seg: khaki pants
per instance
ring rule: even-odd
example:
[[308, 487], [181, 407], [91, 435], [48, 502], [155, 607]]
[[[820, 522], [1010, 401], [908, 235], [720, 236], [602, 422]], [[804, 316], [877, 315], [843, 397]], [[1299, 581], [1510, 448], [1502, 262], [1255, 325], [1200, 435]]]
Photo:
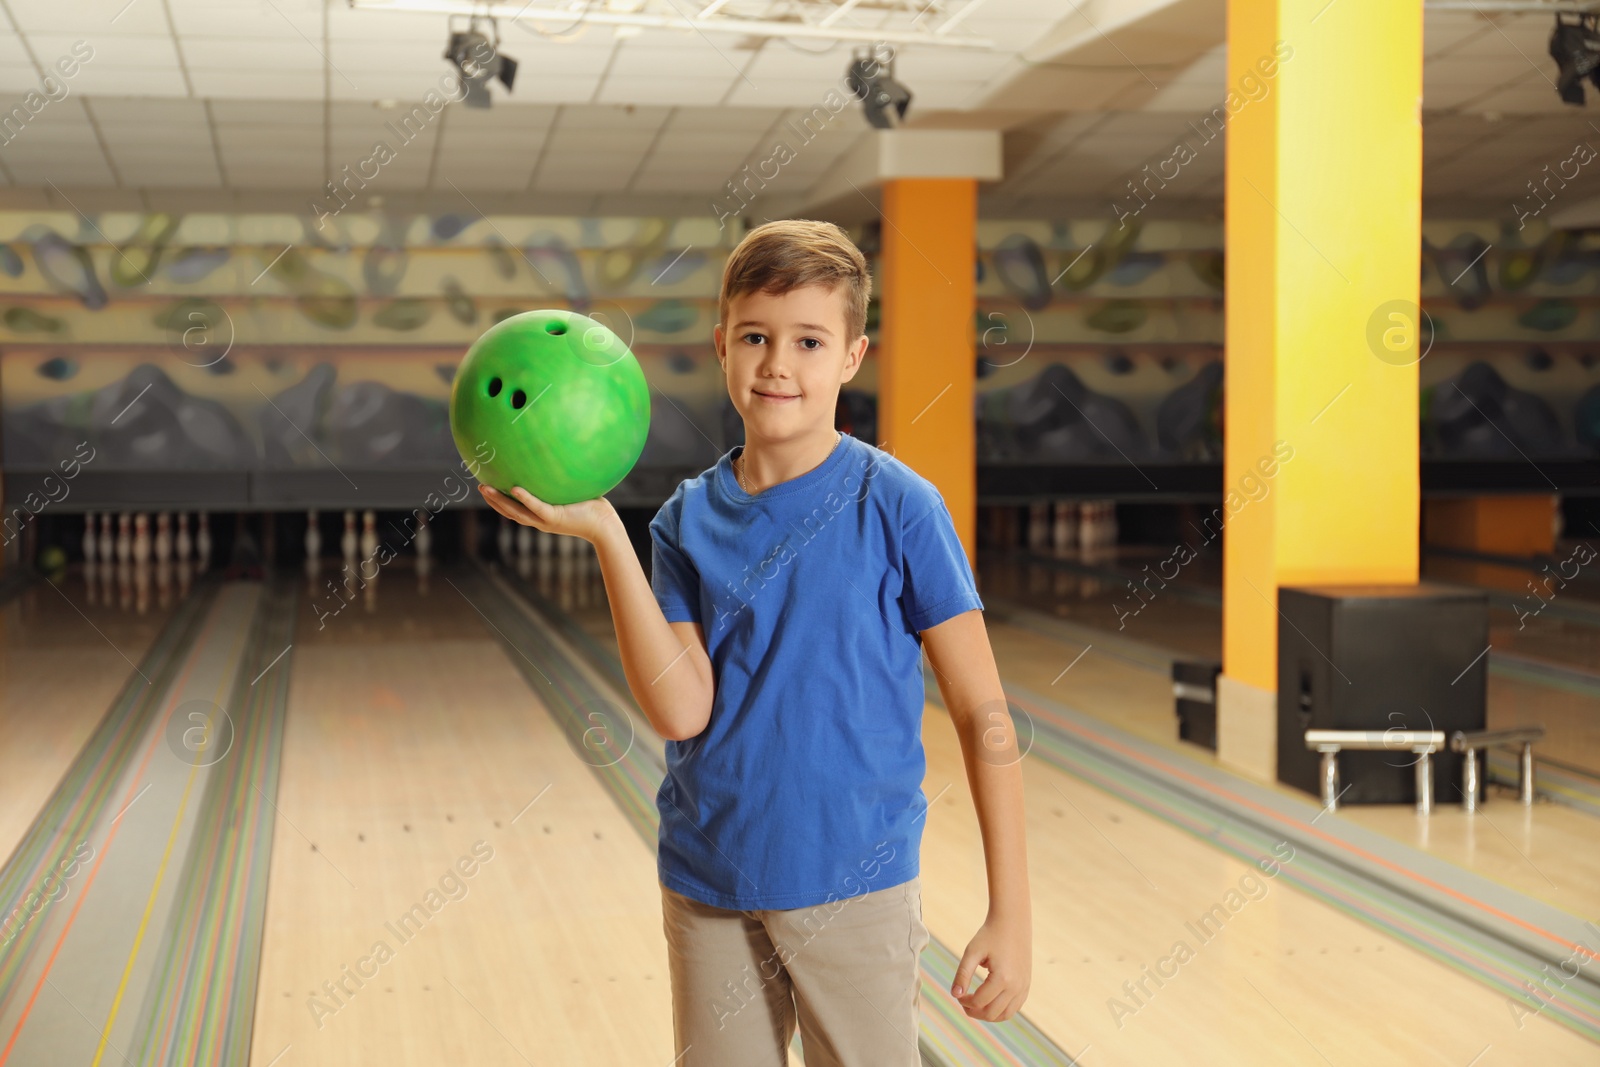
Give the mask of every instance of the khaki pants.
[[662, 886], [676, 1044], [674, 1067], [786, 1067], [788, 1047], [798, 1022], [807, 1067], [919, 1067], [920, 955], [930, 938], [922, 919], [919, 877], [906, 883], [815, 907], [789, 910], [732, 911], [705, 905]]

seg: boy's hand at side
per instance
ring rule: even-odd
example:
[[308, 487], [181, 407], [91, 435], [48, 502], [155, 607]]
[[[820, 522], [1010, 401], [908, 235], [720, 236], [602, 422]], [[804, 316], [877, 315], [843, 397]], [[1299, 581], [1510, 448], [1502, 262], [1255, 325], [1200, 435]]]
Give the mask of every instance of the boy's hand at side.
[[[1031, 982], [1031, 906], [1027, 868], [1021, 751], [986, 631], [981, 610], [965, 611], [921, 632], [923, 647], [960, 743], [983, 844], [990, 905], [987, 916], [962, 956], [950, 991], [970, 1017], [995, 1023], [1014, 1017], [1025, 1002]], [[970, 988], [978, 966], [985, 966], [989, 972], [977, 989]]]
[[[1005, 1022], [1016, 1014], [1026, 999], [1031, 982], [1031, 930], [1028, 921], [1014, 922], [992, 914], [969, 942], [957, 969], [952, 992], [970, 1017], [989, 1022]], [[981, 983], [973, 989], [973, 978], [979, 965], [988, 970]]]
[[605, 533], [607, 526], [618, 518], [614, 506], [604, 497], [563, 505], [549, 504], [520, 487], [514, 487], [510, 496], [486, 485], [479, 485], [480, 492], [493, 509], [503, 516], [521, 524], [547, 532], [580, 537], [593, 543]]

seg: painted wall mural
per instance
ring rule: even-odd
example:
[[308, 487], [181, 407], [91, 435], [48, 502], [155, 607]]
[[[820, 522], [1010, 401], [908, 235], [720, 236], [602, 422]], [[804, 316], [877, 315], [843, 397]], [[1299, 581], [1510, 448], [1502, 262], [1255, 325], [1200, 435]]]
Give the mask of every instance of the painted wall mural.
[[[655, 395], [653, 423], [641, 466], [702, 467], [736, 442], [739, 432], [710, 344], [722, 264], [741, 234], [707, 219], [339, 215], [322, 229], [291, 215], [0, 213], [0, 417], [7, 468], [43, 469], [87, 438], [110, 470], [422, 468], [454, 463], [445, 413], [454, 363], [482, 330], [505, 316], [537, 307], [569, 307], [609, 323], [638, 355]], [[1215, 463], [1221, 456], [1224, 261], [1219, 224], [1202, 222], [984, 221], [978, 226], [976, 343], [980, 461]], [[1474, 221], [1425, 224], [1421, 291], [1435, 341], [1421, 367], [1423, 454], [1434, 457], [1589, 456], [1600, 450], [1600, 240], [1588, 235], [1506, 230]], [[876, 435], [875, 363], [870, 360], [841, 399], [841, 421], [865, 439]], [[875, 262], [879, 235], [871, 224], [852, 235]]]

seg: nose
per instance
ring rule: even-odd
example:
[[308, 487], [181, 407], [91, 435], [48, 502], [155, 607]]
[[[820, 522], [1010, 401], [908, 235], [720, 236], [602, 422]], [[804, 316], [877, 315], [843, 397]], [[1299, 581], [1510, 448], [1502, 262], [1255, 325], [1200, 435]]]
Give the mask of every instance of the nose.
[[758, 375], [763, 378], [788, 378], [789, 374], [787, 366], [780, 349], [776, 346], [769, 346], [758, 367]]

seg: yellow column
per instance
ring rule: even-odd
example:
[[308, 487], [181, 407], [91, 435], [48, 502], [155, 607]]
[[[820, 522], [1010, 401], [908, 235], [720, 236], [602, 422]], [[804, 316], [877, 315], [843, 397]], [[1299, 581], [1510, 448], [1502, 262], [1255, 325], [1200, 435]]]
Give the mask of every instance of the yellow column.
[[1418, 575], [1418, 312], [1420, 256], [1422, 0], [1229, 0], [1226, 201], [1226, 398], [1223, 676], [1218, 690], [1218, 755], [1223, 762], [1263, 779], [1275, 778], [1278, 586], [1302, 584], [1413, 583]]
[[895, 178], [881, 183], [883, 220], [877, 289], [880, 302], [878, 349], [878, 444], [936, 485], [943, 496], [970, 560], [975, 562], [976, 495], [974, 401], [976, 357], [974, 348], [976, 224], [976, 180], [971, 178]]

